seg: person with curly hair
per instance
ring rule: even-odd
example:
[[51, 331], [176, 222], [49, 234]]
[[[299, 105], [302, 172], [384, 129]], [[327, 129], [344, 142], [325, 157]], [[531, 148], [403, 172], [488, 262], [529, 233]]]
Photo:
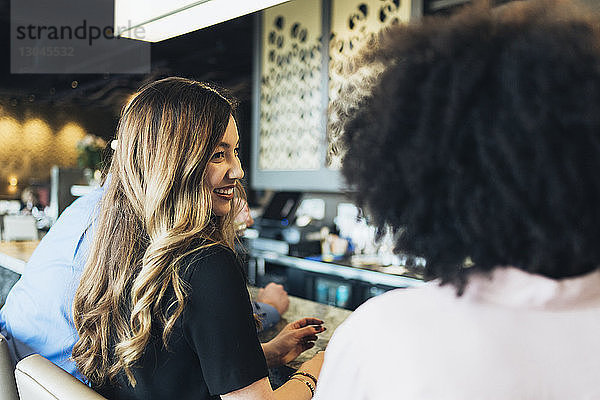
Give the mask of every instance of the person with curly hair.
[[394, 290], [363, 304], [337, 329], [327, 349], [316, 399], [562, 399], [600, 398], [600, 342], [597, 337], [600, 326], [600, 178], [600, 20], [566, 1], [517, 1], [495, 8], [485, 4], [470, 6], [450, 18], [425, 19], [422, 24], [394, 27], [381, 37], [377, 48], [364, 50], [357, 66], [385, 65], [368, 94], [354, 102], [342, 95], [335, 106], [342, 119], [343, 174], [356, 192], [357, 203], [365, 208], [381, 231], [389, 226], [398, 234], [397, 250], [427, 258], [426, 276], [434, 281], [420, 288]]

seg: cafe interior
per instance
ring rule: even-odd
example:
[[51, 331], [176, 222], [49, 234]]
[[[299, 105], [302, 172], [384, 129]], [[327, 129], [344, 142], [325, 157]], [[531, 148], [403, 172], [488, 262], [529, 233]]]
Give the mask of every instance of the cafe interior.
[[[425, 16], [451, 16], [470, 0], [271, 0], [247, 2], [210, 0], [206, 1], [153, 2], [116, 0], [106, 12], [109, 26], [122, 27], [119, 41], [128, 43], [126, 58], [110, 48], [103, 57], [92, 60], [64, 57], [55, 63], [50, 62], [32, 33], [25, 30], [22, 44], [14, 25], [28, 26], [22, 17], [24, 10], [14, 1], [3, 0], [0, 4], [2, 60], [0, 74], [0, 308], [25, 269], [33, 252], [67, 207], [102, 184], [116, 144], [115, 136], [121, 111], [141, 85], [173, 75], [212, 83], [227, 90], [240, 101], [236, 115], [240, 141], [240, 160], [245, 173], [243, 181], [252, 221], [239, 228], [239, 250], [251, 297], [271, 282], [282, 285], [291, 302], [276, 326], [261, 333], [261, 340], [270, 340], [286, 323], [309, 314], [325, 321], [329, 331], [320, 335], [314, 347], [286, 366], [292, 370], [325, 348], [335, 329], [363, 302], [394, 289], [418, 287], [425, 284], [423, 272], [427, 259], [394, 251], [395, 235], [391, 230], [378, 235], [367, 214], [353, 203], [352, 190], [339, 173], [343, 154], [330, 127], [337, 117], [330, 107], [346, 85], [358, 85], [368, 79], [369, 71], [348, 71], [358, 50], [391, 25], [416, 23]], [[61, 22], [76, 28], [87, 10], [71, 10], [72, 21]], [[65, 40], [60, 46], [89, 47], [89, 42], [73, 44]], [[591, 9], [600, 10], [600, 1], [586, 0]]]
[[[162, 26], [145, 28], [163, 35], [143, 44], [150, 47], [150, 64], [148, 73], [74, 73], [48, 74], [11, 73], [9, 62], [3, 63], [0, 131], [2, 136], [0, 203], [3, 255], [25, 262], [27, 244], [40, 241], [66, 207], [100, 183], [103, 169], [109, 161], [121, 109], [133, 93], [146, 82], [169, 76], [181, 76], [214, 83], [229, 90], [240, 102], [238, 113], [241, 163], [245, 171], [244, 183], [254, 223], [244, 231], [243, 244], [247, 252], [246, 266], [249, 284], [261, 287], [270, 282], [282, 283], [290, 295], [351, 311], [366, 300], [393, 288], [419, 285], [423, 281], [419, 271], [425, 259], [392, 253], [391, 236], [376, 243], [375, 232], [347, 194], [353, 189], [346, 186], [339, 172], [340, 156], [327, 132], [327, 108], [343, 78], [344, 63], [361, 44], [389, 24], [409, 22], [424, 14], [449, 13], [463, 2], [335, 1], [307, 1], [288, 2], [204, 27], [190, 25], [179, 31], [161, 33]], [[9, 276], [1, 289], [3, 300], [11, 286]], [[11, 39], [5, 29], [3, 48], [9, 52]], [[4, 25], [9, 25], [8, 3], [4, 2]], [[17, 274], [22, 271], [16, 260], [11, 271]]]

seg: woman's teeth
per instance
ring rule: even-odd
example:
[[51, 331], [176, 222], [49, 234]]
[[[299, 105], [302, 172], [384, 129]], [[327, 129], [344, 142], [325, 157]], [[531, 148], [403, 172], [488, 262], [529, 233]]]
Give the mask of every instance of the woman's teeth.
[[214, 192], [218, 194], [226, 195], [230, 195], [233, 194], [233, 188], [226, 188], [222, 189], [214, 189]]

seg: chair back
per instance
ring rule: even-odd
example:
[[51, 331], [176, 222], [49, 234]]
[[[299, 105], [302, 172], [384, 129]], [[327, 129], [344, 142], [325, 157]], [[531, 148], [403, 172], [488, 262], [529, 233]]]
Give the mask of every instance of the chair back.
[[15, 381], [13, 364], [5, 337], [0, 334], [0, 400], [19, 400]]
[[30, 215], [6, 215], [3, 219], [4, 231], [3, 238], [5, 241], [28, 240], [38, 240], [38, 233], [36, 225], [36, 221], [34, 217]]
[[34, 354], [25, 358], [18, 363], [15, 372], [19, 395], [21, 400], [100, 400], [106, 399], [68, 373], [48, 360], [38, 354]]

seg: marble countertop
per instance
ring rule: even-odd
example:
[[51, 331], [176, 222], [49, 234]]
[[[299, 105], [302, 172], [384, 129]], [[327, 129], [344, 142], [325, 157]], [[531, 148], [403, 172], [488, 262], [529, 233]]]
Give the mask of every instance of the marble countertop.
[[[303, 299], [294, 296], [290, 296], [290, 305], [288, 310], [282, 316], [282, 318], [276, 326], [264, 332], [259, 335], [261, 342], [265, 342], [273, 338], [285, 325], [289, 323], [305, 317], [314, 317], [323, 320], [327, 330], [319, 335], [314, 347], [304, 352], [295, 360], [289, 363], [288, 366], [297, 369], [303, 362], [312, 358], [317, 352], [325, 349], [334, 331], [351, 313], [351, 311], [332, 306], [326, 305]], [[258, 291], [257, 287], [249, 287], [249, 293], [254, 300]]]

